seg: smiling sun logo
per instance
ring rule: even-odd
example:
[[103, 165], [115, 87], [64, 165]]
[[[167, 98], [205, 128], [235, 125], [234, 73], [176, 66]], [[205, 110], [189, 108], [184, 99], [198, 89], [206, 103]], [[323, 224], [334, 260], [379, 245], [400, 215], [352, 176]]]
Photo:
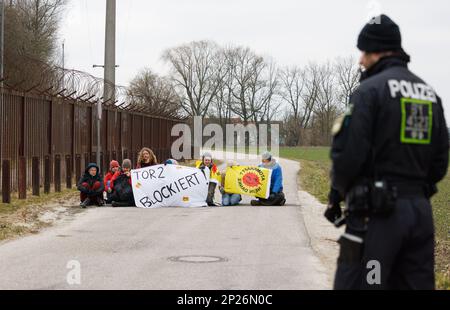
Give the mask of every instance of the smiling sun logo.
[[256, 187], [257, 187], [262, 184], [258, 175], [252, 172], [249, 172], [243, 175], [245, 176], [242, 177], [242, 181], [245, 186], [253, 188]]

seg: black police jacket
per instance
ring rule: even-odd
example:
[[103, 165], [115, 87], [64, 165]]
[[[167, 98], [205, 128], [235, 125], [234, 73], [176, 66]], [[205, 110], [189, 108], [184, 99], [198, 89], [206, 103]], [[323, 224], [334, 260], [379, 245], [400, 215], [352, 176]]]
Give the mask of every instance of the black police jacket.
[[430, 86], [417, 76], [408, 70], [409, 56], [405, 54], [401, 56], [392, 56], [383, 58], [369, 70], [363, 73], [361, 84], [352, 95], [347, 113], [335, 125], [333, 132], [334, 136], [331, 153], [332, 163], [332, 188], [339, 191], [343, 198], [349, 190], [361, 180], [368, 178], [396, 182], [422, 182], [428, 185], [434, 185], [444, 178], [447, 172], [449, 156], [449, 138], [441, 100]]

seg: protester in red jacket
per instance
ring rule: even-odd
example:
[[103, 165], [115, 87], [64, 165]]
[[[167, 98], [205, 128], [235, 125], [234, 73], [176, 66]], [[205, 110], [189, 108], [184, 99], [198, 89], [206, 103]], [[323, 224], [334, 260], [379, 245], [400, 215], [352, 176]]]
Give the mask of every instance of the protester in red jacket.
[[109, 204], [113, 201], [111, 199], [112, 189], [112, 179], [116, 172], [120, 171], [120, 166], [117, 160], [112, 160], [110, 164], [110, 168], [107, 174], [105, 175], [104, 180], [104, 186], [107, 198], [106, 203]]
[[122, 164], [122, 168], [120, 171], [116, 172], [111, 181], [112, 192], [111, 197], [113, 207], [131, 207], [135, 206], [132, 187], [131, 174], [131, 162], [129, 159], [125, 159]]

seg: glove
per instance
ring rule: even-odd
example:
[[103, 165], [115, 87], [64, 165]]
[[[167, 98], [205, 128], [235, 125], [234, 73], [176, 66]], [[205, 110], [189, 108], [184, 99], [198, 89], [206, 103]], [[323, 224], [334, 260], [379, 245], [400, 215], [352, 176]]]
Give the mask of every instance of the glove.
[[340, 204], [343, 200], [339, 192], [336, 190], [334, 189], [332, 187], [328, 196], [328, 199], [329, 205], [340, 205]]
[[337, 220], [341, 219], [342, 217], [342, 211], [340, 205], [342, 201], [342, 199], [339, 193], [339, 192], [334, 189], [331, 189], [329, 196], [329, 203], [324, 215], [327, 220], [332, 223], [335, 224]]
[[225, 191], [224, 187], [220, 186], [219, 189], [222, 195], [226, 194], [225, 193]]
[[326, 210], [324, 215], [327, 220], [332, 223], [335, 224], [337, 220], [341, 219], [342, 215], [342, 211], [340, 205], [329, 205]]

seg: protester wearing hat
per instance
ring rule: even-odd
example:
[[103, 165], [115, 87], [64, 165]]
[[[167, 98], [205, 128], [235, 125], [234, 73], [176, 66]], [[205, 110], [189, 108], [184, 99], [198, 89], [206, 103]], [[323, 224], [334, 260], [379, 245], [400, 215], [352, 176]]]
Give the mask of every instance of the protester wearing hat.
[[131, 160], [125, 159], [122, 164], [121, 170], [116, 172], [112, 179], [112, 193], [111, 198], [113, 207], [134, 207], [135, 205], [132, 187], [131, 175], [131, 171], [132, 165]]
[[260, 199], [251, 201], [251, 206], [284, 206], [286, 202], [285, 196], [283, 192], [283, 177], [282, 168], [270, 152], [266, 152], [262, 154], [262, 164], [258, 167], [260, 167], [272, 170], [272, 173], [270, 185], [270, 195], [268, 199]]
[[95, 163], [91, 163], [86, 167], [84, 175], [80, 179], [77, 184], [77, 188], [80, 192], [81, 207], [85, 208], [92, 205], [102, 206], [104, 205], [103, 194], [104, 188], [102, 179], [99, 168]]
[[120, 166], [118, 161], [114, 160], [113, 159], [110, 163], [109, 172], [105, 175], [104, 180], [104, 188], [106, 195], [106, 203], [109, 204], [113, 201], [111, 200], [112, 188], [112, 179], [115, 173], [120, 170]]
[[208, 193], [206, 203], [207, 201], [208, 206], [217, 206], [214, 202], [214, 200], [215, 190], [218, 184], [221, 184], [221, 174], [219, 170], [213, 161], [213, 157], [211, 153], [209, 152], [205, 152], [202, 157], [202, 160], [197, 162], [196, 167], [199, 169], [209, 168], [210, 174], [210, 180], [208, 189]]
[[[362, 52], [360, 63], [365, 70], [362, 74], [360, 85], [351, 96], [348, 112], [333, 127], [331, 190], [329, 197], [329, 206], [325, 214], [326, 218], [337, 226], [346, 223], [346, 231], [339, 240], [340, 252], [335, 279], [335, 289], [434, 289], [434, 227], [430, 198], [437, 192], [436, 185], [447, 174], [449, 150], [448, 133], [441, 100], [430, 86], [407, 68], [411, 58], [404, 51], [399, 27], [387, 15], [380, 15], [366, 24], [359, 35], [357, 46]], [[345, 198], [344, 218], [340, 205]]]
[[[219, 189], [222, 195], [222, 205], [225, 206], [237, 206], [242, 200], [242, 196], [239, 194], [232, 194], [228, 193], [225, 191], [225, 187], [226, 171], [225, 171], [223, 172], [222, 173], [221, 184], [219, 187]], [[227, 167], [230, 168], [235, 167], [240, 165], [236, 162], [237, 161], [232, 160], [231, 160], [227, 162]]]

